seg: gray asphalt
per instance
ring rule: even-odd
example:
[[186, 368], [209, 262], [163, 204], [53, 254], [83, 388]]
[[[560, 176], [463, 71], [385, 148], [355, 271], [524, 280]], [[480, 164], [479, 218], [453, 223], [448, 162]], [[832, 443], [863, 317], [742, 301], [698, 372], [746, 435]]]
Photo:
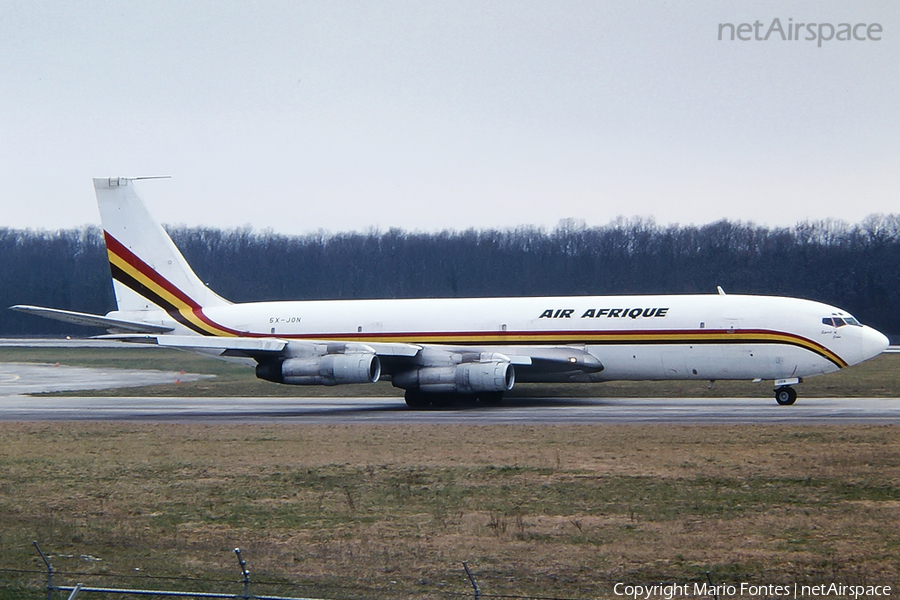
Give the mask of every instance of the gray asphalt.
[[163, 384], [173, 384], [179, 381], [187, 382], [211, 376], [145, 369], [104, 369], [63, 366], [56, 364], [24, 363], [0, 363], [0, 401], [5, 397], [29, 394], [83, 390], [95, 390]]
[[768, 399], [510, 399], [501, 407], [429, 411], [408, 411], [401, 399], [379, 398], [175, 398], [107, 396], [90, 398], [8, 396], [0, 398], [0, 421], [65, 421], [70, 420], [230, 423], [315, 423], [322, 424], [355, 423], [398, 424], [410, 423], [465, 424], [612, 424], [637, 423], [674, 424], [849, 424], [900, 424], [900, 399], [801, 399], [794, 406], [783, 407]]
[[392, 424], [415, 423], [478, 424], [612, 424], [635, 423], [673, 424], [759, 424], [770, 423], [809, 424], [900, 424], [900, 399], [844, 398], [802, 398], [794, 406], [778, 406], [771, 397], [756, 399], [621, 399], [615, 398], [539, 399], [506, 399], [501, 407], [471, 407], [452, 410], [409, 411], [400, 398], [319, 397], [311, 398], [247, 398], [123, 397], [112, 394], [101, 397], [37, 396], [25, 395], [41, 392], [138, 386], [191, 380], [203, 376], [163, 371], [85, 368], [50, 365], [0, 363], [0, 421], [115, 421], [241, 423], [369, 423]]

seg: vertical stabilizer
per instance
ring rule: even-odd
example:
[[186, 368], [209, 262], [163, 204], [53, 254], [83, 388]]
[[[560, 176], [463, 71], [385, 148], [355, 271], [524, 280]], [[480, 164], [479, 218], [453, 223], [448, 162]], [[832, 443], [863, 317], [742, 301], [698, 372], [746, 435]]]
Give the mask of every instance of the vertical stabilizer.
[[132, 178], [95, 178], [93, 180], [103, 227], [118, 309], [122, 311], [164, 310], [170, 313], [187, 314], [205, 307], [226, 305], [230, 303], [211, 291], [196, 275], [160, 224], [153, 219], [134, 189]]

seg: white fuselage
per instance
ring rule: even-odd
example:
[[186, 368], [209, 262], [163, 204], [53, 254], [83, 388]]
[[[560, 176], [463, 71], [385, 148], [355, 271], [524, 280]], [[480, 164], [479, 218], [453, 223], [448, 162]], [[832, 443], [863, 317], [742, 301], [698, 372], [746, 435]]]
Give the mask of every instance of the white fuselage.
[[[211, 307], [201, 310], [207, 335], [372, 343], [401, 343], [498, 352], [512, 356], [523, 348], [573, 346], [587, 351], [603, 364], [603, 370], [581, 379], [590, 381], [664, 379], [768, 379], [799, 378], [828, 373], [875, 356], [887, 347], [887, 338], [873, 329], [858, 325], [833, 326], [822, 321], [845, 312], [822, 303], [792, 298], [719, 294], [707, 295], [540, 297], [441, 299], [417, 299], [260, 302]], [[175, 334], [196, 333], [161, 311], [152, 318], [144, 312], [140, 319], [176, 327]], [[522, 370], [518, 381], [545, 381]], [[134, 319], [136, 314], [116, 313]]]

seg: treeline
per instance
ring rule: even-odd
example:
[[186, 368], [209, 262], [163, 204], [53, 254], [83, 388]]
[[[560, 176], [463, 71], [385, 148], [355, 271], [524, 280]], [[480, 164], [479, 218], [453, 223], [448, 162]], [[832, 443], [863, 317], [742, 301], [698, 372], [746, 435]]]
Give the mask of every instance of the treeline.
[[[718, 284], [730, 293], [787, 295], [818, 300], [844, 308], [867, 323], [897, 337], [900, 333], [900, 215], [873, 215], [853, 226], [839, 221], [804, 222], [790, 228], [772, 228], [722, 221], [702, 226], [661, 226], [647, 220], [618, 220], [604, 227], [590, 228], [569, 221], [550, 231], [535, 228], [429, 233], [400, 231], [289, 236], [246, 229], [172, 228], [170, 234], [200, 277], [221, 295], [234, 301], [317, 299], [675, 293], [714, 293]], [[36, 304], [100, 314], [115, 308], [101, 233], [97, 228], [51, 232], [0, 229], [0, 294], [5, 305]], [[0, 335], [85, 334], [85, 329], [0, 310]]]

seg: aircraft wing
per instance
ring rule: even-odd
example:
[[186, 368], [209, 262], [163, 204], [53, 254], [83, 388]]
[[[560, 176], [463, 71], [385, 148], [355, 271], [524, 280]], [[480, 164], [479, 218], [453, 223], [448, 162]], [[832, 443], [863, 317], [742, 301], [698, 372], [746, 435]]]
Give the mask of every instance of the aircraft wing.
[[323, 341], [311, 339], [286, 339], [266, 337], [240, 337], [113, 334], [96, 337], [135, 343], [145, 343], [184, 350], [213, 352], [218, 350], [222, 356], [251, 358], [262, 361], [285, 356], [321, 356], [327, 354], [366, 353], [377, 354], [382, 360], [387, 374], [435, 362], [439, 364], [452, 364], [452, 355], [479, 353], [490, 353], [496, 358], [514, 365], [528, 379], [527, 375], [578, 373], [587, 374], [601, 372], [604, 367], [598, 359], [579, 346], [450, 346], [427, 344], [341, 341], [337, 340]]
[[72, 311], [27, 305], [16, 305], [8, 308], [16, 311], [74, 324], [97, 327], [123, 332], [136, 333], [165, 333], [174, 330], [170, 327], [150, 324], [138, 321], [131, 321]]
[[[525, 356], [511, 355], [512, 363], [519, 365], [527, 371], [546, 372], [580, 371], [588, 373], [602, 371], [604, 367], [598, 359], [584, 349], [574, 346], [548, 347], [526, 347], [514, 350], [525, 354]], [[517, 357], [522, 362], [516, 362]]]
[[544, 375], [558, 375], [566, 380], [565, 374], [581, 374], [588, 375], [601, 372], [604, 368], [600, 360], [588, 352], [583, 346], [573, 345], [561, 346], [497, 346], [475, 347], [451, 347], [429, 346], [428, 347], [453, 352], [463, 353], [476, 351], [480, 352], [495, 353], [504, 357], [516, 368], [517, 377], [526, 382], [531, 376]]
[[[153, 344], [165, 347], [215, 354], [221, 356], [248, 358], [263, 361], [289, 356], [321, 356], [327, 354], [366, 353], [376, 354], [382, 359], [386, 373], [394, 373], [436, 362], [440, 364], [452, 364], [452, 355], [478, 352], [495, 353], [497, 358], [515, 365], [523, 380], [539, 375], [591, 374], [603, 371], [603, 366], [598, 359], [583, 348], [575, 346], [489, 346], [485, 347], [455, 346], [391, 342], [359, 342], [331, 340], [327, 341], [262, 337], [235, 337], [170, 335], [171, 327], [64, 310], [26, 305], [16, 305], [9, 308], [17, 311], [76, 324], [105, 328], [114, 333], [95, 337], [135, 343]], [[428, 354], [428, 359], [422, 355], [423, 351]]]
[[268, 354], [280, 354], [288, 344], [285, 340], [269, 338], [231, 338], [217, 337], [160, 335], [155, 337], [158, 346], [192, 350], [213, 350], [220, 349], [227, 352], [251, 354], [255, 353]]
[[414, 344], [396, 343], [366, 343], [333, 341], [325, 342], [313, 340], [295, 339], [289, 340], [267, 337], [232, 337], [204, 336], [111, 334], [95, 337], [126, 342], [151, 344], [185, 350], [210, 351], [220, 350], [226, 356], [248, 357], [260, 359], [275, 358], [286, 353], [286, 348], [291, 347], [291, 355], [320, 355], [328, 353], [351, 353], [355, 352], [374, 353], [380, 357], [399, 358], [410, 358], [416, 356], [422, 347]]

